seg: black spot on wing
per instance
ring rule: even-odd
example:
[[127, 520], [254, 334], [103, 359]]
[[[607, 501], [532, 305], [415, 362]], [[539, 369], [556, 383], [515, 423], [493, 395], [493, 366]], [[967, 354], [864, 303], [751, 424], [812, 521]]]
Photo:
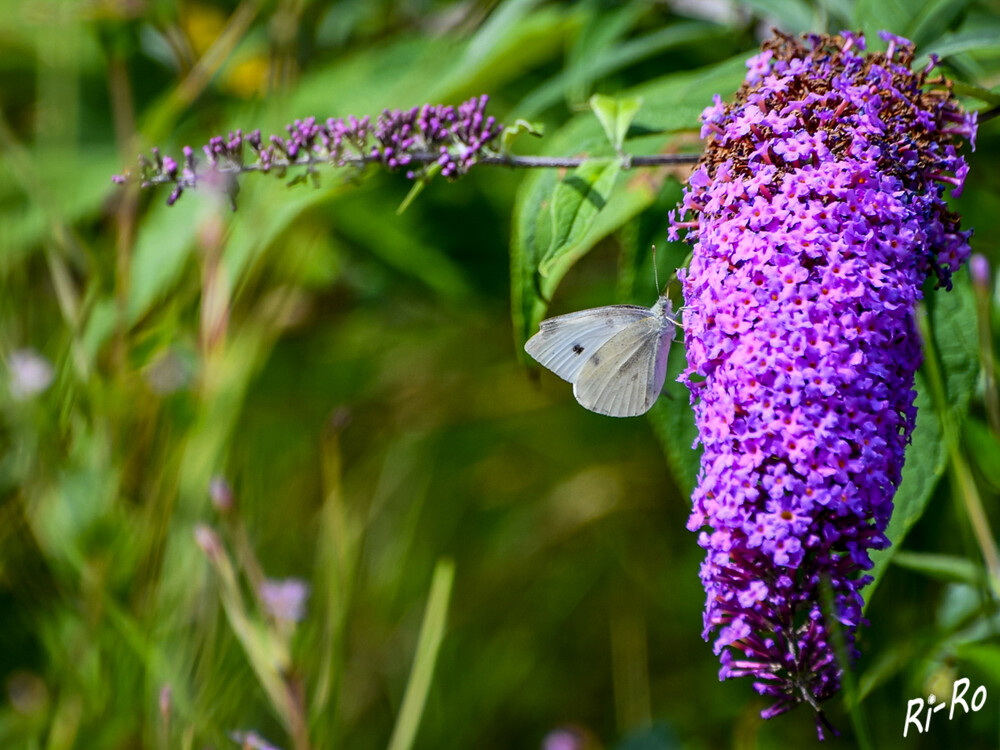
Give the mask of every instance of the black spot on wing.
[[578, 343], [574, 343], [572, 349], [575, 355], [579, 355], [584, 352], [584, 348]]

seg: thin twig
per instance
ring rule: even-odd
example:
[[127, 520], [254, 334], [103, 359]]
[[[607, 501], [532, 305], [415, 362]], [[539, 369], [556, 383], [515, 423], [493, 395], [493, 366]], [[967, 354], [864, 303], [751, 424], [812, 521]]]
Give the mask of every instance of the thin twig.
[[[517, 156], [507, 155], [487, 156], [477, 160], [474, 165], [500, 166], [510, 168], [576, 168], [586, 163], [619, 160], [624, 170], [642, 167], [692, 165], [699, 160], [701, 154], [659, 154], [644, 156], [626, 156], [590, 157], [584, 156], [574, 157]], [[232, 177], [255, 172], [276, 172], [297, 168], [306, 168], [307, 172], [314, 172], [316, 167], [324, 166], [343, 167], [358, 167], [382, 163], [379, 157], [360, 156], [342, 157], [336, 159], [320, 158], [310, 153], [292, 160], [272, 162], [266, 166], [258, 163], [240, 165], [232, 162], [215, 164], [212, 168], [219, 174]], [[418, 152], [410, 155], [410, 164], [422, 165], [436, 162], [441, 154]], [[143, 181], [143, 187], [177, 183], [177, 178], [162, 173]]]
[[980, 112], [978, 116], [978, 123], [984, 123], [1000, 116], [1000, 106], [995, 106]]
[[[599, 158], [589, 157], [541, 157], [519, 156], [499, 156], [483, 158], [476, 163], [515, 168], [574, 168], [590, 161], [599, 161]], [[622, 169], [641, 167], [696, 164], [701, 154], [660, 154], [645, 156], [633, 156], [627, 154], [623, 157], [606, 157], [607, 162], [615, 159], [622, 161]]]

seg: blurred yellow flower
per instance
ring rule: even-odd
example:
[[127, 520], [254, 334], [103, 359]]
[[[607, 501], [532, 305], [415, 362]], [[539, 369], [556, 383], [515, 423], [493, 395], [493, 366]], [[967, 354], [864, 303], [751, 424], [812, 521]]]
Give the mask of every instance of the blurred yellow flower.
[[[254, 50], [238, 53], [225, 65], [216, 82], [219, 89], [241, 98], [249, 98], [266, 93], [270, 67], [266, 53]], [[188, 5], [183, 12], [180, 21], [192, 50], [197, 58], [204, 55], [225, 29], [227, 18], [223, 12], [216, 8], [204, 5]]]
[[193, 50], [199, 57], [207, 51], [225, 27], [226, 17], [224, 13], [218, 9], [210, 6], [198, 5], [185, 5], [181, 13], [180, 23]]
[[227, 66], [220, 81], [220, 86], [236, 96], [243, 98], [250, 98], [256, 95], [264, 95], [267, 91], [270, 66], [266, 55], [259, 54], [239, 62]]

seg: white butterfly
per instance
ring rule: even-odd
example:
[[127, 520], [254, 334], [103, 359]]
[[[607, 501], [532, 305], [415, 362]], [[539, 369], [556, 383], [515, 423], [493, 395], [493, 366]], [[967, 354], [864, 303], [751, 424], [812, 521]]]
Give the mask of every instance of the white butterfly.
[[636, 416], [647, 412], [659, 396], [665, 381], [668, 355], [677, 322], [668, 296], [662, 295], [652, 308], [630, 305], [614, 305], [575, 312], [542, 321], [539, 332], [525, 343], [526, 352], [556, 375], [573, 384], [574, 396], [582, 406], [597, 413], [618, 417]]

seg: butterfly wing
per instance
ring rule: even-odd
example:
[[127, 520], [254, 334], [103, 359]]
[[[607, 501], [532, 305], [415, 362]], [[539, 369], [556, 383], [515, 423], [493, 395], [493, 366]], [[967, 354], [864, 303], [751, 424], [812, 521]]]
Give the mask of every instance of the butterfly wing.
[[574, 383], [574, 395], [580, 404], [591, 411], [610, 416], [620, 417], [637, 416], [649, 410], [661, 392], [665, 380], [668, 354], [674, 331], [673, 320], [661, 316], [651, 315], [636, 321], [610, 338], [583, 364]]
[[568, 382], [575, 383], [582, 369], [593, 355], [612, 338], [644, 319], [653, 319], [652, 311], [648, 308], [631, 305], [616, 305], [580, 311], [548, 319], [541, 323], [539, 332], [525, 343], [525, 351], [541, 364]]

